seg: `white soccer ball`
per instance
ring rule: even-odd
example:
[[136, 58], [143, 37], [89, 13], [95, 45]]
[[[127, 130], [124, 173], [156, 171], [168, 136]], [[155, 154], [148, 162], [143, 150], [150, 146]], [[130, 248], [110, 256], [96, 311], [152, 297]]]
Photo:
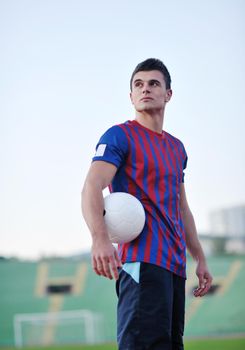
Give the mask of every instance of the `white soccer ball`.
[[145, 212], [143, 206], [139, 200], [134, 196], [130, 194], [123, 192], [115, 192], [108, 195], [104, 198], [104, 216], [105, 222], [111, 242], [116, 243], [125, 243], [129, 242], [133, 240], [142, 232], [145, 222]]

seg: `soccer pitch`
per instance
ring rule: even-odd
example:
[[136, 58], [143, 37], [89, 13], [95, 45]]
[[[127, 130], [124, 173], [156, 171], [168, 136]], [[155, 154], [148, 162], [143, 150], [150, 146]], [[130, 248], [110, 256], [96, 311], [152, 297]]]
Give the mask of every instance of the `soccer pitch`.
[[[245, 350], [245, 338], [240, 338], [238, 339], [219, 339], [191, 340], [185, 341], [185, 350], [204, 350], [208, 349], [217, 350]], [[117, 350], [117, 346], [114, 344], [103, 344], [105, 345], [83, 346], [71, 346], [49, 347], [25, 347], [19, 349], [23, 350]], [[0, 350], [17, 350], [14, 348], [0, 347]]]

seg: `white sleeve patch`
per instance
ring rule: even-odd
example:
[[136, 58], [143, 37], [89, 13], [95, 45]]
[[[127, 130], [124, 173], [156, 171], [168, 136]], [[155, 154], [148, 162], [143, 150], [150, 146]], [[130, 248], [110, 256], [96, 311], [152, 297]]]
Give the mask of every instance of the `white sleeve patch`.
[[100, 144], [97, 149], [95, 156], [98, 157], [99, 157], [103, 156], [107, 145], [105, 144]]

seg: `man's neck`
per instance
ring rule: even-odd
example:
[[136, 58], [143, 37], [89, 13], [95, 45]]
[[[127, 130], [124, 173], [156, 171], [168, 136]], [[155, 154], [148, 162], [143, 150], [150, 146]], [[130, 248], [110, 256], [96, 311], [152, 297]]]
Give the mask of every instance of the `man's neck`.
[[147, 128], [153, 131], [158, 133], [162, 133], [163, 127], [164, 118], [164, 114], [163, 113], [159, 114], [155, 114], [153, 115], [146, 112], [136, 112], [136, 116], [135, 118], [138, 123]]

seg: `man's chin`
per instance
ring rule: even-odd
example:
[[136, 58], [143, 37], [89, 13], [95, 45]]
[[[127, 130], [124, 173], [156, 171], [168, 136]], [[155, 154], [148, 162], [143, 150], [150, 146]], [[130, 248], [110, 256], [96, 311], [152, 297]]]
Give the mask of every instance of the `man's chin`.
[[148, 105], [144, 105], [142, 106], [138, 106], [136, 109], [137, 112], [141, 112], [154, 110], [156, 109], [152, 106]]
[[136, 108], [136, 111], [140, 113], [146, 112], [151, 113], [152, 111], [152, 113], [157, 111], [158, 109], [158, 108], [151, 106], [143, 106], [145, 107], [140, 107]]

